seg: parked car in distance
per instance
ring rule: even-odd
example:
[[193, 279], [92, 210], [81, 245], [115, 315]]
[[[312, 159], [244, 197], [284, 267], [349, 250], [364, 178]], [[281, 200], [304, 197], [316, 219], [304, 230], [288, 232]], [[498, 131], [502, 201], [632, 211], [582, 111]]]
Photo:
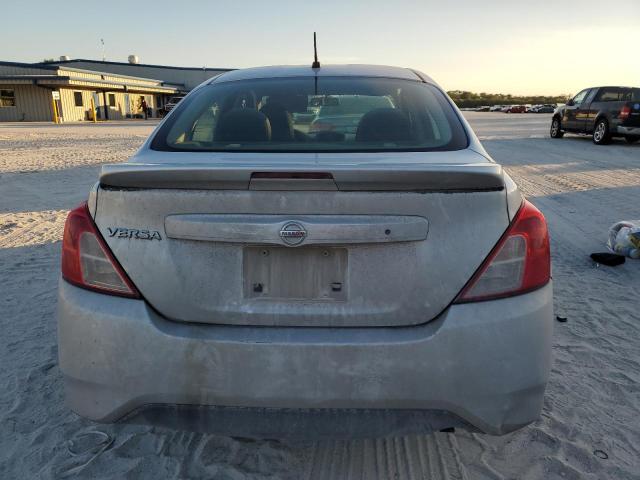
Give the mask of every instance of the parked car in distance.
[[395, 108], [390, 96], [368, 95], [358, 94], [360, 95], [329, 95], [325, 96], [324, 100], [309, 128], [309, 133], [330, 132], [337, 135], [355, 135], [361, 120], [364, 114], [374, 109]]
[[540, 105], [536, 107], [533, 113], [553, 113], [557, 107], [556, 105], [548, 104], [543, 104], [545, 105]]
[[170, 112], [184, 97], [184, 95], [177, 95], [179, 96], [174, 96], [170, 98], [161, 111], [162, 111], [163, 116]]
[[503, 110], [507, 113], [525, 113], [527, 108], [523, 105], [511, 105], [505, 110]]
[[[229, 71], [212, 79], [185, 97], [128, 162], [104, 166], [87, 202], [69, 213], [64, 229], [58, 303], [58, 349], [68, 405], [80, 415], [99, 422], [142, 421], [214, 430], [220, 407], [238, 407], [246, 423], [258, 415], [317, 415], [326, 411], [333, 417], [371, 414], [391, 419], [408, 411], [415, 413], [400, 429], [456, 427], [503, 435], [539, 418], [551, 362], [553, 314], [548, 230], [543, 214], [524, 198], [507, 172], [488, 155], [453, 102], [429, 76], [411, 69], [366, 65], [269, 67]], [[297, 125], [293, 113], [315, 112], [323, 126]]]
[[581, 91], [565, 104], [554, 112], [549, 135], [553, 138], [561, 138], [567, 132], [592, 135], [593, 142], [599, 145], [608, 144], [613, 137], [624, 137], [629, 144], [640, 140], [640, 88], [613, 86], [587, 88]]
[[475, 111], [482, 112], [486, 112], [490, 111], [490, 107], [488, 106], [483, 106], [475, 108]]
[[495, 106], [491, 106], [489, 110], [491, 112], [497, 112], [501, 111], [504, 106], [502, 105], [493, 105]]

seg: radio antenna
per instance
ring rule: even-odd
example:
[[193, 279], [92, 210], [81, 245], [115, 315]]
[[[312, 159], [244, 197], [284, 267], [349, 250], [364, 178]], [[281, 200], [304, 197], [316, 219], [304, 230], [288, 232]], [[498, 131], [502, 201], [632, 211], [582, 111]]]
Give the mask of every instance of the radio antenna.
[[320, 68], [320, 64], [318, 60], [317, 50], [316, 39], [316, 33], [315, 31], [313, 35], [314, 51], [314, 61], [312, 64], [312, 68], [315, 69]]

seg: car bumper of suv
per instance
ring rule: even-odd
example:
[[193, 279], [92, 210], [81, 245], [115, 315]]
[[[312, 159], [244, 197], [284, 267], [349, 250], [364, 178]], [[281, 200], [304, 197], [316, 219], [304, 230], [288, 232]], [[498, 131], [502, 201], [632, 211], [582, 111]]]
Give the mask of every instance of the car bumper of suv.
[[552, 308], [552, 283], [536, 291], [512, 298], [451, 306], [436, 319], [421, 326], [385, 328], [354, 328], [250, 327], [177, 323], [163, 318], [143, 301], [104, 295], [59, 282], [58, 327], [60, 365], [64, 378], [68, 405], [78, 414], [100, 422], [112, 422], [148, 406], [162, 405], [271, 408], [276, 409], [348, 409], [444, 411], [461, 418], [486, 433], [503, 434], [538, 419], [551, 362]]
[[640, 127], [618, 126], [616, 131], [620, 134], [625, 135], [640, 136]]

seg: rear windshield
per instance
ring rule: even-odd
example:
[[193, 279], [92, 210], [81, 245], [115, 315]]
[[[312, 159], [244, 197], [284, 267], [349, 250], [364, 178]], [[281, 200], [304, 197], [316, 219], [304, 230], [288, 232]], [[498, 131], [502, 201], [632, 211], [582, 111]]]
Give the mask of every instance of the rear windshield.
[[635, 88], [615, 87], [605, 87], [600, 90], [597, 97], [595, 101], [605, 102], [614, 101], [640, 101], [640, 89]]
[[152, 141], [151, 148], [155, 150], [172, 151], [258, 151], [262, 152], [413, 151], [458, 150], [467, 147], [467, 137], [458, 116], [442, 92], [431, 85], [417, 81], [383, 78], [337, 77], [302, 77], [261, 79], [216, 83], [198, 89], [179, 103]]

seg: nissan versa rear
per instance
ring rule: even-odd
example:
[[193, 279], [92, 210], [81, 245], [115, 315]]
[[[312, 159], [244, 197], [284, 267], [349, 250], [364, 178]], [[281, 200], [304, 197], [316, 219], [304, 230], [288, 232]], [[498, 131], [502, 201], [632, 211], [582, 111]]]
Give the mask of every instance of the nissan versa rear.
[[65, 226], [59, 294], [59, 352], [69, 406], [80, 415], [101, 422], [113, 422], [161, 407], [163, 418], [181, 415], [241, 406], [247, 412], [377, 412], [392, 414], [417, 410], [432, 428], [462, 427], [501, 435], [538, 419], [551, 362], [552, 308], [549, 242], [545, 217], [521, 193], [502, 167], [491, 160], [448, 96], [427, 75], [408, 69], [372, 66], [263, 67], [233, 71], [205, 82], [180, 102], [127, 163], [105, 166], [87, 202], [70, 213]]

